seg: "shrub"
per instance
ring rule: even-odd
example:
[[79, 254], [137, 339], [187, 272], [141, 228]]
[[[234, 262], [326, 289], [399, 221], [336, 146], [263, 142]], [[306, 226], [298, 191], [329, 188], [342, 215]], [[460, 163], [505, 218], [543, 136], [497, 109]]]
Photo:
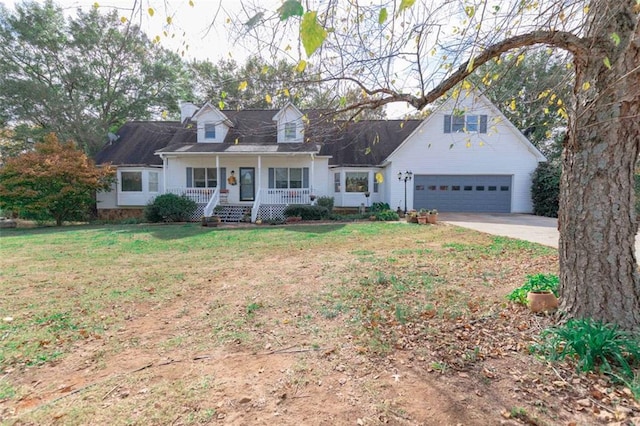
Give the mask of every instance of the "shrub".
[[545, 341], [536, 348], [551, 360], [575, 359], [579, 370], [585, 372], [597, 370], [608, 373], [621, 374], [626, 380], [634, 377], [633, 367], [640, 365], [640, 337], [637, 333], [620, 330], [618, 326], [587, 318], [588, 319], [571, 319], [561, 326], [544, 330], [541, 336]]
[[369, 219], [371, 215], [370, 213], [361, 213], [345, 214], [341, 214], [331, 213], [328, 218], [333, 221], [354, 221], [358, 220]]
[[304, 220], [316, 220], [325, 219], [329, 217], [329, 211], [326, 207], [317, 205], [290, 205], [286, 208], [284, 213], [285, 217], [300, 217]]
[[183, 196], [179, 196], [174, 194], [164, 194], [158, 196], [147, 205], [144, 212], [146, 219], [150, 222], [180, 222], [189, 220], [197, 208], [197, 204], [192, 200]]
[[558, 296], [559, 276], [552, 274], [537, 274], [533, 275], [527, 275], [525, 284], [522, 286], [514, 290], [507, 295], [507, 299], [523, 305], [527, 305], [527, 294], [531, 291], [544, 291], [549, 290], [553, 292], [556, 297]]
[[399, 220], [399, 215], [395, 211], [388, 209], [386, 210], [380, 211], [375, 213], [376, 220], [381, 221], [395, 221]]
[[532, 178], [532, 185], [531, 189], [533, 205], [533, 210], [535, 215], [551, 217], [558, 217], [560, 183], [561, 167], [553, 163], [546, 163], [540, 163], [534, 172]]
[[334, 197], [326, 196], [322, 196], [317, 199], [317, 206], [325, 207], [330, 213], [333, 210], [334, 204]]
[[385, 211], [390, 210], [390, 207], [388, 203], [376, 202], [374, 203], [373, 203], [370, 209], [371, 213], [377, 212], [381, 212]]

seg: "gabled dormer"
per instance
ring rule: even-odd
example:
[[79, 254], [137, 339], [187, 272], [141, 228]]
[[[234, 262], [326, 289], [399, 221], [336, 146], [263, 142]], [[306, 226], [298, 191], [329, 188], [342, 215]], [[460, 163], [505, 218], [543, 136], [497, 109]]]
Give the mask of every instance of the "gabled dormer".
[[227, 135], [229, 128], [233, 126], [233, 123], [219, 110], [207, 102], [204, 106], [193, 115], [192, 120], [197, 123], [197, 143], [222, 143]]
[[303, 113], [290, 102], [288, 102], [272, 119], [276, 122], [277, 130], [277, 143], [302, 143], [304, 140], [304, 128]]

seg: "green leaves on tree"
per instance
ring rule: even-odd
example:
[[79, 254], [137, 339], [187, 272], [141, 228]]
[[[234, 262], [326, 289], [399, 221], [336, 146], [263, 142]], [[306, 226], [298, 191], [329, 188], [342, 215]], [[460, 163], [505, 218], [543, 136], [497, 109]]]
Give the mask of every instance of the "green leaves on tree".
[[304, 9], [301, 3], [297, 0], [286, 0], [281, 7], [277, 9], [281, 21], [284, 21], [293, 16], [303, 16], [304, 12]]
[[302, 21], [300, 30], [301, 40], [308, 58], [322, 45], [327, 36], [327, 32], [324, 27], [317, 22], [317, 12], [311, 11], [304, 14]]
[[379, 13], [378, 22], [381, 25], [387, 20], [388, 16], [388, 12], [386, 8], [382, 8]]

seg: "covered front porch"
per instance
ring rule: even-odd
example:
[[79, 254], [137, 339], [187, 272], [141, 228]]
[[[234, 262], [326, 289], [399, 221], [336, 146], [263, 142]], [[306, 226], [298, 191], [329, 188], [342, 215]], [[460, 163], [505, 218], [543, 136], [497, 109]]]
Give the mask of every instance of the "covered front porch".
[[298, 188], [294, 190], [289, 189], [257, 188], [254, 202], [230, 202], [228, 196], [228, 190], [213, 188], [196, 188], [174, 187], [168, 188], [166, 192], [187, 197], [198, 204], [198, 208], [192, 219], [197, 221], [201, 216], [209, 217], [215, 214], [222, 217], [223, 221], [236, 222], [247, 220], [247, 213], [253, 223], [258, 217], [264, 220], [273, 219], [282, 219], [286, 207], [291, 204], [311, 204], [313, 196], [311, 188]]
[[196, 156], [163, 155], [165, 192], [185, 196], [197, 203], [198, 207], [194, 220], [204, 216], [220, 215], [228, 221], [249, 221], [254, 222], [259, 218], [263, 220], [283, 219], [286, 206], [293, 204], [311, 204], [313, 196], [325, 195], [327, 186], [326, 167], [322, 167], [322, 163], [326, 163], [328, 159], [306, 153], [302, 155], [259, 155], [255, 156], [223, 155], [202, 155]]

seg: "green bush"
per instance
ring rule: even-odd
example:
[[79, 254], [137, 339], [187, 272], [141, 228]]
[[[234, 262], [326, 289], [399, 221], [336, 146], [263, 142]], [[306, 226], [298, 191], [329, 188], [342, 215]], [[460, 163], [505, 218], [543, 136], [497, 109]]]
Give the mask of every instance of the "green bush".
[[174, 194], [164, 194], [158, 196], [147, 205], [144, 212], [146, 219], [150, 222], [179, 222], [188, 221], [197, 208], [197, 204], [192, 200], [183, 196], [179, 196]]
[[381, 221], [395, 221], [399, 220], [399, 215], [395, 211], [388, 209], [386, 210], [380, 211], [375, 213], [376, 220]]
[[317, 199], [317, 206], [325, 207], [330, 213], [333, 210], [334, 204], [334, 197], [326, 196], [322, 196]]
[[560, 165], [545, 162], [539, 164], [532, 176], [532, 185], [531, 189], [533, 205], [533, 211], [535, 215], [551, 217], [558, 217], [559, 199], [561, 169]]
[[361, 213], [345, 214], [341, 214], [331, 213], [329, 216], [329, 220], [336, 221], [353, 221], [360, 220], [369, 219], [371, 215], [370, 213]]
[[325, 219], [329, 217], [329, 211], [326, 207], [317, 205], [290, 205], [286, 208], [284, 213], [285, 217], [300, 217], [304, 220], [318, 220]]
[[586, 372], [596, 370], [610, 374], [621, 375], [623, 379], [632, 379], [634, 375], [634, 367], [640, 366], [640, 337], [637, 333], [620, 330], [616, 325], [608, 324], [591, 319], [571, 319], [563, 325], [545, 330], [541, 335], [544, 342], [535, 349], [544, 354], [551, 360], [563, 360], [568, 358], [577, 362], [576, 367], [581, 371]]
[[376, 202], [374, 203], [373, 203], [370, 209], [371, 212], [381, 212], [385, 211], [390, 210], [390, 207], [388, 203]]
[[527, 305], [527, 294], [532, 291], [544, 291], [549, 290], [553, 292], [556, 297], [558, 296], [559, 276], [552, 274], [537, 274], [533, 275], [527, 275], [525, 284], [522, 286], [514, 290], [507, 295], [507, 299], [523, 305]]

